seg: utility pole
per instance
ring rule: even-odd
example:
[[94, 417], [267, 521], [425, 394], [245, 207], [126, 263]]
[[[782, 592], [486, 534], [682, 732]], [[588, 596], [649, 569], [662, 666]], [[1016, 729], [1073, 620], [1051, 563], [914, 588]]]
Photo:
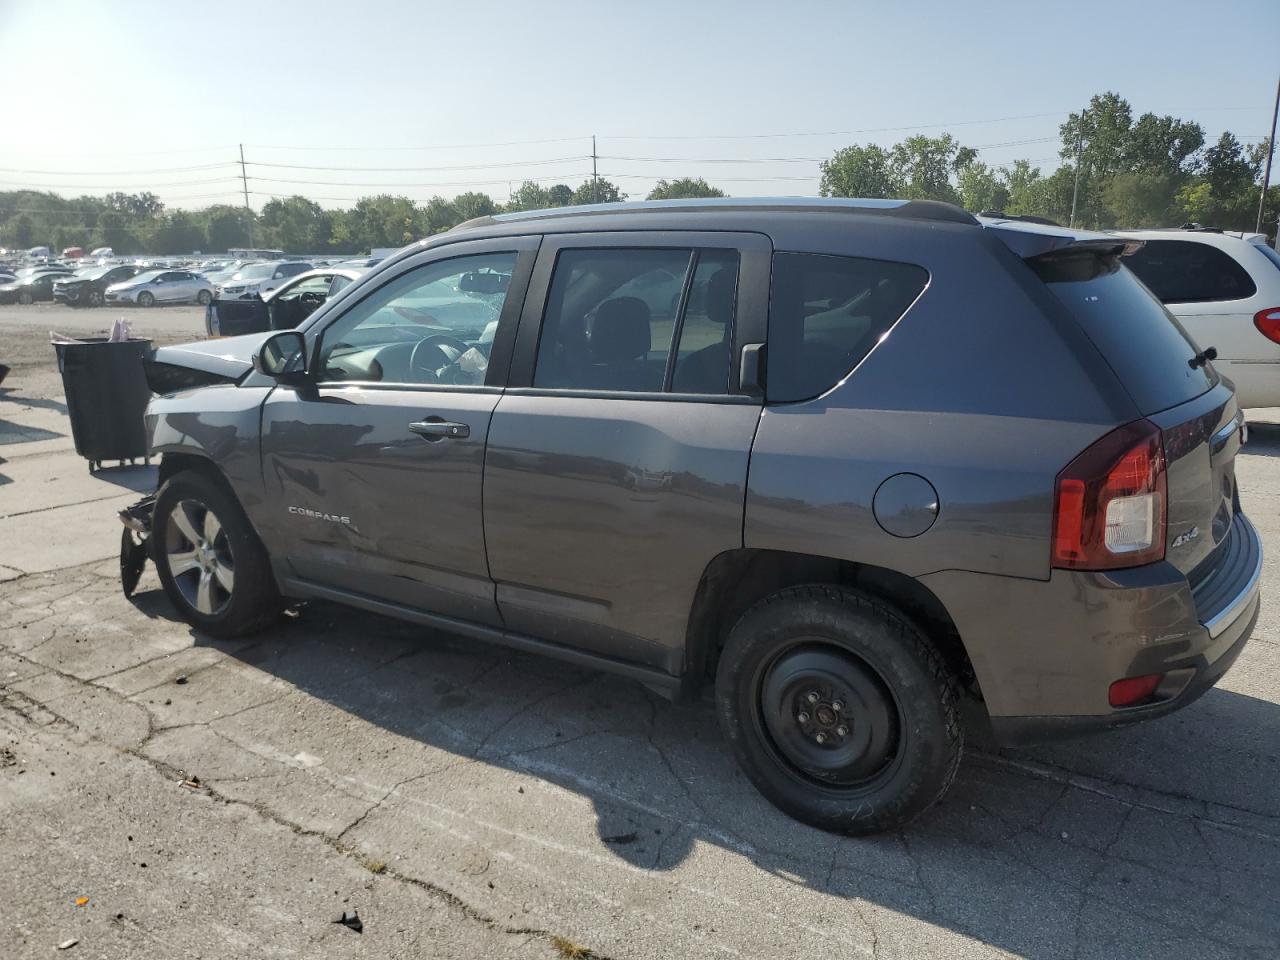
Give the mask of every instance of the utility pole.
[[1263, 216], [1267, 192], [1270, 180], [1272, 161], [1275, 149], [1275, 140], [1277, 125], [1277, 116], [1280, 112], [1280, 80], [1278, 80], [1275, 104], [1273, 108], [1273, 116], [1267, 154], [1262, 181], [1256, 226], [1256, 232], [1263, 232]]
[[253, 216], [249, 201], [249, 194], [247, 184], [247, 176], [243, 144], [239, 144], [240, 156], [240, 162], [242, 173], [242, 181], [246, 214], [249, 247], [253, 248]]
[[597, 168], [597, 158], [596, 137], [593, 133], [592, 140], [592, 156], [593, 172], [592, 176], [593, 184], [593, 203], [599, 203], [599, 192]]
[[1075, 173], [1069, 225], [1072, 229], [1075, 225], [1081, 172], [1082, 150], [1082, 137], [1084, 117], [1084, 111], [1082, 110], [1077, 127], [1077, 138], [1075, 164]]

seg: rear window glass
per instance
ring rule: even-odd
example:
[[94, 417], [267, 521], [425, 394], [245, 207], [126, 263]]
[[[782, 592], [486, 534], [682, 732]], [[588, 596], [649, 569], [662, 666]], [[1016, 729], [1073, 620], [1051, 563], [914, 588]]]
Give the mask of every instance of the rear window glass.
[[1114, 371], [1145, 416], [1198, 397], [1215, 385], [1216, 377], [1206, 365], [1193, 369], [1189, 364], [1199, 350], [1175, 318], [1113, 258], [1083, 257], [1032, 265], [1066, 308], [1071, 312]]
[[779, 253], [774, 256], [770, 300], [766, 398], [772, 403], [810, 399], [830, 389], [867, 355], [919, 295], [929, 278], [922, 267], [889, 261], [811, 254]]
[[1244, 299], [1256, 294], [1256, 287], [1246, 270], [1229, 255], [1216, 247], [1192, 241], [1150, 240], [1140, 250], [1124, 259], [1124, 263], [1165, 303], [1209, 302]]

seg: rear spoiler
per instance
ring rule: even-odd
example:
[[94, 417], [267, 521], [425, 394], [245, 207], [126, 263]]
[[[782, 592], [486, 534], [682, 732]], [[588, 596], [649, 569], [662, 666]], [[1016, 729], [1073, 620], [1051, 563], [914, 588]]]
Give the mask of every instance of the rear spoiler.
[[1034, 224], [1023, 221], [993, 220], [979, 218], [983, 227], [997, 237], [1017, 255], [1026, 260], [1040, 260], [1082, 257], [1120, 257], [1133, 254], [1145, 244], [1142, 240], [1089, 231], [1077, 231], [1063, 227]]

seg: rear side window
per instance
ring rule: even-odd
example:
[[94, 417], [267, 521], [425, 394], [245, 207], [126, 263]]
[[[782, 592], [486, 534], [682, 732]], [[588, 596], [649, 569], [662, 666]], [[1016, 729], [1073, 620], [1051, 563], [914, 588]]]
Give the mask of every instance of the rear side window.
[[780, 252], [774, 256], [770, 298], [767, 373], [767, 398], [771, 403], [811, 399], [834, 386], [867, 355], [922, 291], [929, 279], [926, 270], [915, 265], [870, 259]]
[[1139, 284], [1127, 270], [1121, 269], [1116, 258], [1081, 257], [1060, 263], [1051, 261], [1032, 265], [1050, 289], [1076, 319], [1114, 371], [1144, 415], [1152, 414], [1200, 396], [1215, 385], [1216, 377], [1207, 364], [1194, 369], [1189, 363], [1199, 351], [1177, 320]]
[[1151, 240], [1123, 261], [1163, 303], [1209, 302], [1245, 299], [1256, 294], [1256, 287], [1246, 270], [1229, 255], [1216, 247], [1191, 241], [1165, 240]]
[[739, 255], [733, 250], [677, 248], [564, 249], [558, 256], [543, 321], [533, 383], [534, 387], [633, 393], [673, 392], [722, 396], [728, 392], [729, 354], [736, 300]]

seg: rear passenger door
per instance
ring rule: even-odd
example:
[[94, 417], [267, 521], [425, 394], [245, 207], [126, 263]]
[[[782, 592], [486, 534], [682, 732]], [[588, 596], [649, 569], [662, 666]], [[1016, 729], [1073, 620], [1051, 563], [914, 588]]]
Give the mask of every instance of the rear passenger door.
[[742, 391], [735, 359], [744, 343], [764, 340], [771, 244], [761, 235], [718, 233], [617, 233], [550, 236], [543, 241], [519, 328], [509, 384], [492, 417], [485, 468], [484, 519], [489, 566], [504, 623], [514, 631], [674, 673], [681, 671], [688, 618], [700, 578], [714, 556], [742, 546], [743, 507], [751, 445], [762, 401]]

